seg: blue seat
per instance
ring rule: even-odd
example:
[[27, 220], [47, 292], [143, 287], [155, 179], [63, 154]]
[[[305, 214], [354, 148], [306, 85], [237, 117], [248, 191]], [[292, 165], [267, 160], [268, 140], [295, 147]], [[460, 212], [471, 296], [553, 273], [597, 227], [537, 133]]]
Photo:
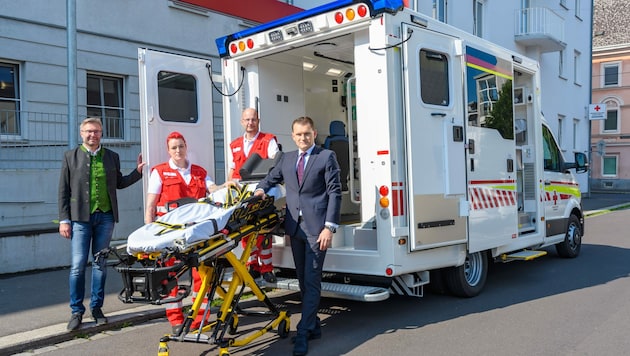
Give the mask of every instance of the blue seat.
[[336, 120], [330, 122], [329, 129], [330, 135], [325, 140], [323, 147], [331, 150], [335, 152], [341, 170], [340, 175], [342, 191], [348, 191], [349, 169], [349, 140], [345, 128], [345, 123], [341, 121]]

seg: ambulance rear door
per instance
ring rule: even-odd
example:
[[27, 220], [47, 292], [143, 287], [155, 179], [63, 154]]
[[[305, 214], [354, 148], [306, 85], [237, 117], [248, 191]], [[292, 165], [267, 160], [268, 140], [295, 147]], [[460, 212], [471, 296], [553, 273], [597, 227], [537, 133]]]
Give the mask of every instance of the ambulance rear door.
[[409, 204], [411, 250], [421, 250], [466, 242], [466, 185], [463, 96], [462, 89], [462, 70], [461, 41], [449, 35], [434, 32], [409, 24], [403, 24], [402, 32], [410, 36], [403, 46], [403, 72], [405, 96], [405, 126]]
[[[141, 140], [143, 158], [149, 169], [169, 159], [165, 138], [173, 131], [178, 131], [185, 137], [188, 148], [188, 157], [190, 162], [204, 167], [216, 182], [215, 155], [215, 143], [213, 119], [211, 69], [210, 60], [189, 57], [140, 48], [138, 51]], [[143, 184], [145, 194], [149, 175], [147, 169], [144, 175]]]

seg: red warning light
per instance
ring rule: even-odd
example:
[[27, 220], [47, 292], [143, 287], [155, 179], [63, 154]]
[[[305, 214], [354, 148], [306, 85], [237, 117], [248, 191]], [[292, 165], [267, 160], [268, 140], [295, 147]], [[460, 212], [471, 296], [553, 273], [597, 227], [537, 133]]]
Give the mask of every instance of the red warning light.
[[335, 15], [335, 19], [336, 23], [341, 24], [343, 22], [344, 18], [343, 14], [340, 12], [336, 12]]
[[367, 14], [367, 7], [365, 5], [361, 5], [357, 8], [357, 12], [360, 17], [365, 17]]

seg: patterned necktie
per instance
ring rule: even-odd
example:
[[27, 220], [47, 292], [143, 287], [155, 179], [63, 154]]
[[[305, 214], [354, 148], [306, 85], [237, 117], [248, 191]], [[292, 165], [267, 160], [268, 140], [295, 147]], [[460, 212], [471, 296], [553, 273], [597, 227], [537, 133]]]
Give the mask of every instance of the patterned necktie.
[[301, 185], [303, 177], [305, 164], [305, 158], [306, 152], [301, 152], [300, 155], [297, 166], [297, 172], [298, 184]]

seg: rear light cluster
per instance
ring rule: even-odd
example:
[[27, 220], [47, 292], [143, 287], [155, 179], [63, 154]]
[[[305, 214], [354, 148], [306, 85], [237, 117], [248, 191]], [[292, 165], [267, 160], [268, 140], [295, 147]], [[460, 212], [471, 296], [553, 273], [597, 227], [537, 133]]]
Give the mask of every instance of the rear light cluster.
[[361, 19], [367, 16], [368, 12], [367, 6], [363, 4], [359, 4], [356, 8], [356, 10], [354, 6], [335, 12], [334, 17], [336, 23], [341, 24], [345, 21], [347, 22], [355, 20], [356, 16], [357, 16]]
[[386, 208], [389, 207], [390, 202], [388, 196], [389, 192], [389, 188], [384, 185], [379, 188], [380, 199], [379, 200], [379, 204], [382, 208]]
[[292, 40], [298, 36], [312, 33], [337, 27], [341, 25], [346, 25], [355, 21], [364, 19], [369, 17], [369, 8], [364, 4], [360, 3], [328, 13], [320, 15], [294, 23], [273, 29], [263, 33], [258, 33], [242, 39], [236, 40], [230, 43], [229, 48], [230, 55], [239, 55], [251, 50], [269, 46]]

